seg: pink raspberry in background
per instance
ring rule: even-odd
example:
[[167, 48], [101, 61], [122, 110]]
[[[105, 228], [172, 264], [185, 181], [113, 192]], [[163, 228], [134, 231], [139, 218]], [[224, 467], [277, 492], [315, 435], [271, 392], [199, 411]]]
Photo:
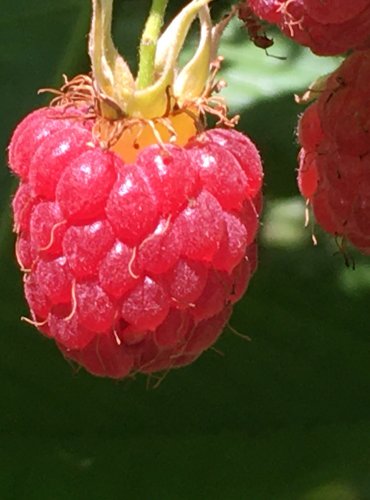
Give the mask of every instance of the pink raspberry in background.
[[370, 254], [370, 92], [369, 88], [370, 68], [370, 51], [360, 51], [349, 56], [335, 72], [327, 79], [324, 90], [315, 102], [308, 107], [301, 117], [298, 129], [298, 137], [301, 147], [299, 158], [298, 184], [302, 195], [311, 202], [316, 221], [329, 233], [344, 237], [365, 254]]
[[365, 49], [370, 47], [370, 0], [357, 0], [350, 2], [346, 0], [248, 0], [246, 3], [254, 12], [259, 17], [278, 26], [283, 33], [298, 43], [308, 47], [315, 53], [319, 55], [338, 55], [352, 49]]

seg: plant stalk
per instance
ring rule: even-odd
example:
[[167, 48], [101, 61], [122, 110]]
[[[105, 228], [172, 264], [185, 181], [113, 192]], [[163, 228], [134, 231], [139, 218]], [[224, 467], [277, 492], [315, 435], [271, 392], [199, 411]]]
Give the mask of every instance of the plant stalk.
[[139, 69], [136, 84], [138, 89], [143, 89], [154, 83], [154, 66], [156, 49], [162, 26], [167, 5], [169, 0], [153, 0], [150, 12], [141, 39], [139, 51]]

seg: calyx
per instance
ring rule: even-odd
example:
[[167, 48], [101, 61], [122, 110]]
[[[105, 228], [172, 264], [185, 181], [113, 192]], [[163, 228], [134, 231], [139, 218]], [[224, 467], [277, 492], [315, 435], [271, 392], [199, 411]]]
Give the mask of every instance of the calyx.
[[[185, 102], [192, 101], [202, 96], [209, 80], [211, 71], [211, 63], [216, 54], [219, 37], [220, 25], [212, 26], [208, 5], [211, 0], [193, 0], [176, 16], [160, 37], [156, 45], [153, 76], [153, 81], [143, 89], [132, 74], [126, 62], [114, 46], [111, 35], [112, 11], [113, 0], [93, 0], [93, 14], [89, 42], [89, 54], [91, 59], [93, 79], [95, 90], [99, 97], [101, 114], [105, 118], [114, 120], [123, 117], [150, 119], [161, 117], [170, 111], [173, 106], [182, 106]], [[178, 59], [191, 25], [198, 16], [200, 24], [200, 34], [199, 43], [194, 55], [183, 68], [178, 68]]]

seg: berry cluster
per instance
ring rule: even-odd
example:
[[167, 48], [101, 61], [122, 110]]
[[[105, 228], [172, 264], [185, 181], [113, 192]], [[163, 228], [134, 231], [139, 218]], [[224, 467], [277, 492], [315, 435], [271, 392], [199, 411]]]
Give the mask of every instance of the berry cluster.
[[282, 32], [300, 44], [311, 48], [313, 52], [319, 55], [334, 55], [343, 53], [351, 49], [364, 49], [370, 47], [370, 0], [357, 0], [353, 1], [343, 0], [247, 0], [247, 4], [257, 16], [271, 23], [278, 25]]
[[335, 72], [325, 81], [325, 88], [320, 94], [318, 99], [306, 109], [299, 122], [298, 138], [302, 147], [299, 157], [298, 183], [301, 193], [311, 202], [316, 220], [328, 233], [343, 236], [364, 253], [370, 254], [370, 95], [368, 83], [370, 75], [370, 51], [360, 51], [349, 56]]
[[78, 110], [59, 106], [39, 109], [26, 117], [18, 126], [10, 143], [9, 162], [12, 170], [20, 177], [21, 183], [13, 201], [18, 260], [25, 273], [25, 293], [35, 324], [45, 335], [54, 339], [66, 357], [77, 361], [93, 374], [121, 378], [133, 372], [147, 373], [188, 364], [216, 341], [230, 315], [232, 304], [242, 296], [256, 267], [256, 248], [254, 242], [258, 226], [262, 172], [259, 154], [248, 138], [235, 130], [215, 129], [196, 135], [183, 147], [172, 144], [153, 145], [140, 149], [134, 162], [126, 162], [115, 152], [101, 147], [92, 130], [93, 123]]
[[[263, 175], [260, 156], [250, 139], [233, 128], [237, 120], [227, 118], [227, 107], [222, 97], [215, 95], [224, 85], [214, 80], [221, 60], [216, 57], [220, 35], [236, 11], [244, 22], [254, 44], [267, 50], [273, 42], [264, 32], [259, 18], [278, 25], [284, 33], [319, 55], [332, 55], [355, 50], [333, 74], [318, 80], [306, 96], [319, 95], [299, 119], [298, 138], [300, 145], [298, 179], [299, 191], [311, 205], [316, 221], [328, 232], [349, 241], [362, 252], [370, 255], [370, 94], [368, 84], [370, 73], [370, 0], [247, 0], [213, 27], [207, 0], [191, 0], [159, 37], [158, 10], [153, 7], [141, 40], [139, 72], [136, 78], [115, 48], [110, 33], [113, 0], [94, 1], [89, 45], [92, 73], [67, 80], [49, 107], [32, 112], [16, 128], [9, 147], [9, 165], [21, 182], [13, 200], [17, 257], [24, 274], [25, 294], [32, 314], [30, 321], [45, 335], [55, 340], [62, 353], [96, 375], [122, 378], [137, 372], [151, 373], [189, 364], [216, 341], [228, 321], [234, 303], [241, 298], [257, 265], [256, 239], [262, 202], [261, 190]], [[198, 17], [200, 24], [199, 45], [191, 60], [179, 68], [179, 55], [191, 23]], [[216, 117], [219, 128], [204, 131], [209, 113]], [[148, 51], [148, 39], [156, 50]]]

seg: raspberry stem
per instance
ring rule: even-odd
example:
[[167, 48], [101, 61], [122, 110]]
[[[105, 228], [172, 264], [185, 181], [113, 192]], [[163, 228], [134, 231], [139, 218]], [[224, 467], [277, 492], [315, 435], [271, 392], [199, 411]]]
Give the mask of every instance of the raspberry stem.
[[150, 12], [141, 39], [139, 53], [140, 54], [139, 69], [137, 79], [137, 88], [142, 89], [147, 87], [153, 83], [154, 79], [154, 66], [157, 43], [163, 23], [165, 11], [169, 0], [153, 0]]

